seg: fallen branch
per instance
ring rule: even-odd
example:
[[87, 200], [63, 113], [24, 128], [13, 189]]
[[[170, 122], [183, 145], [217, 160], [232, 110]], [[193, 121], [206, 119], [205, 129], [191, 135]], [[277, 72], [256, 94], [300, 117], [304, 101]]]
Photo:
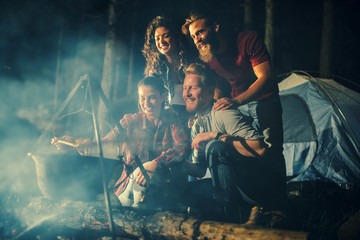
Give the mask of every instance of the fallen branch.
[[[160, 212], [156, 212], [127, 208], [113, 209], [114, 230], [117, 237], [132, 239], [189, 239], [228, 240], [237, 239], [250, 240], [254, 239], [259, 240], [263, 239], [270, 240], [274, 239], [299, 240], [307, 239], [308, 234], [303, 232], [263, 228], [255, 225], [243, 224], [236, 224], [202, 220], [185, 214], [166, 211]], [[47, 213], [53, 213], [58, 212], [56, 220], [46, 224], [48, 230], [50, 225], [54, 225], [53, 229], [61, 232], [53, 232], [54, 236], [78, 233], [94, 237], [105, 236], [109, 234], [109, 226], [107, 220], [105, 208], [98, 203], [72, 202], [66, 202], [46, 209]], [[38, 215], [42, 210], [32, 208]], [[33, 204], [33, 206], [44, 206], [44, 204]], [[22, 233], [24, 237], [30, 235]], [[33, 226], [32, 231], [37, 231]], [[26, 213], [29, 214], [29, 208]]]

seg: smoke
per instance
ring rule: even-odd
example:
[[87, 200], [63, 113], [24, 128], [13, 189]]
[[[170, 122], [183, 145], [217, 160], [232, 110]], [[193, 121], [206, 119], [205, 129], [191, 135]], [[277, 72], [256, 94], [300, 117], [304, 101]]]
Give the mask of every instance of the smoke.
[[48, 106], [49, 94], [53, 88], [47, 81], [30, 81], [21, 82], [12, 80], [0, 81], [0, 97], [1, 101], [0, 118], [0, 129], [1, 142], [0, 146], [1, 164], [0, 173], [1, 179], [0, 184], [0, 191], [6, 196], [2, 196], [2, 200], [7, 199], [3, 206], [17, 202], [25, 198], [16, 196], [20, 195], [28, 196], [37, 192], [35, 178], [34, 165], [26, 156], [27, 151], [30, 151], [40, 133], [50, 116]]
[[[3, 212], [19, 208], [27, 208], [32, 199], [44, 196], [44, 191], [39, 186], [39, 177], [36, 171], [36, 162], [26, 154], [30, 153], [36, 155], [48, 155], [50, 160], [63, 157], [70, 160], [63, 165], [65, 173], [58, 176], [64, 178], [63, 185], [72, 187], [66, 190], [58, 189], [60, 193], [66, 193], [76, 199], [85, 199], [92, 187], [84, 188], [90, 178], [101, 180], [100, 170], [97, 159], [89, 159], [94, 165], [75, 166], [72, 162], [79, 160], [59, 153], [50, 143], [52, 137], [65, 135], [93, 138], [94, 130], [89, 108], [88, 96], [86, 92], [86, 85], [81, 86], [71, 100], [58, 120], [49, 125], [54, 115], [82, 75], [87, 74], [91, 80], [99, 81], [102, 77], [107, 26], [107, 14], [102, 10], [93, 11], [94, 15], [81, 14], [81, 9], [74, 10], [71, 1], [50, 2], [43, 0], [38, 0], [25, 3], [19, 0], [0, 2], [0, 9], [1, 20], [0, 29], [0, 52], [0, 122], [0, 237], [4, 233]], [[120, 79], [118, 93], [118, 97], [126, 92], [126, 83], [128, 74], [129, 34], [123, 34], [124, 45], [118, 47], [122, 52], [116, 68]], [[137, 112], [136, 95], [133, 99], [125, 96], [123, 102], [115, 102], [112, 110], [115, 114], [116, 120], [120, 119], [124, 113]], [[142, 77], [144, 64], [139, 46], [136, 51], [134, 58], [133, 81], [137, 81]], [[40, 217], [30, 214], [26, 216], [17, 216], [23, 229], [41, 221]], [[141, 45], [143, 40], [143, 31], [135, 43]], [[105, 160], [105, 167], [109, 170], [114, 170], [113, 163], [107, 164]], [[101, 193], [101, 185], [93, 194]], [[71, 182], [70, 176], [78, 177]], [[106, 5], [103, 1], [94, 1]], [[134, 82], [132, 91], [136, 91]], [[115, 126], [110, 122], [109, 128]], [[84, 167], [89, 167], [85, 172]], [[78, 173], [83, 170], [83, 174]]]
[[[0, 106], [0, 239], [4, 234], [11, 237], [12, 223], [19, 221], [22, 230], [40, 221], [40, 216], [32, 215], [21, 215], [9, 218], [5, 213], [16, 209], [27, 208], [31, 200], [44, 195], [39, 187], [35, 161], [27, 153], [39, 154], [39, 153], [60, 155], [50, 141], [53, 136], [60, 136], [67, 133], [79, 137], [87, 136], [92, 138], [93, 130], [91, 118], [88, 112], [88, 103], [81, 112], [63, 117], [61, 121], [55, 121], [52, 127], [48, 128], [51, 119], [81, 76], [86, 73], [92, 79], [97, 81], [101, 80], [104, 54], [106, 31], [106, 15], [83, 24], [81, 34], [79, 28], [79, 16], [74, 17], [70, 12], [67, 16], [56, 9], [56, 4], [41, 0], [30, 3], [13, 2], [3, 1], [0, 5], [7, 5], [0, 10], [2, 17], [0, 27], [0, 34], [6, 37], [1, 37], [0, 44]], [[96, 192], [101, 194], [101, 176], [97, 159], [93, 159], [93, 165], [75, 166], [69, 161], [62, 166], [71, 172], [64, 172], [62, 178], [67, 179], [72, 174], [83, 181], [71, 181], [63, 182], [64, 186], [68, 185], [71, 190], [68, 194], [77, 199], [82, 199], [90, 193], [84, 186], [92, 176], [97, 178], [100, 191]], [[86, 88], [81, 86], [62, 115], [75, 112], [82, 108]], [[59, 70], [57, 86], [55, 82], [57, 68]], [[38, 142], [40, 135], [44, 141]]]
[[[45, 67], [38, 63], [38, 74], [21, 71], [21, 79], [7, 76], [1, 78], [0, 85], [0, 134], [1, 140], [0, 153], [1, 157], [0, 162], [2, 167], [0, 169], [0, 189], [2, 206], [13, 206], [19, 204], [25, 204], [28, 199], [39, 194], [36, 178], [35, 165], [31, 158], [27, 157], [27, 152], [34, 152], [40, 147], [36, 144], [40, 136], [44, 131], [58, 106], [54, 108], [54, 102], [55, 86], [54, 82], [55, 74], [55, 68], [51, 75], [46, 68], [49, 56], [46, 56], [44, 60]], [[88, 74], [97, 76], [94, 71], [101, 72], [101, 67], [94, 68], [95, 60], [91, 61], [80, 61], [71, 56], [68, 57], [64, 56], [62, 67], [61, 76], [74, 75], [74, 67], [76, 67], [80, 74], [87, 72]], [[103, 60], [103, 53], [98, 49], [104, 48], [104, 44], [99, 42], [85, 42], [81, 44], [83, 52], [91, 55], [93, 59]], [[57, 101], [59, 105], [63, 102], [68, 93], [73, 87], [76, 81], [61, 81], [62, 85], [58, 87], [59, 92]], [[74, 111], [80, 108], [82, 103], [82, 95], [85, 90], [81, 88], [71, 104], [67, 111]], [[53, 131], [44, 136], [44, 140], [49, 146]], [[17, 58], [17, 66], [26, 66], [26, 62], [21, 57]], [[91, 120], [89, 127], [84, 126], [79, 128], [87, 132], [91, 126]], [[53, 128], [60, 124], [66, 123], [66, 119], [62, 122], [55, 122]], [[52, 56], [53, 63], [57, 62], [55, 56]], [[81, 113], [90, 120], [89, 114]], [[61, 128], [58, 135], [64, 130]], [[71, 128], [67, 131], [72, 132]], [[77, 61], [77, 65], [73, 64]]]

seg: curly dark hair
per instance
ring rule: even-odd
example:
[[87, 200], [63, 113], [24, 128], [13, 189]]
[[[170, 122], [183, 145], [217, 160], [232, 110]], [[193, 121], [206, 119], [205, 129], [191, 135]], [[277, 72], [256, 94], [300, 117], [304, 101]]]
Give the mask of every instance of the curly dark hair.
[[162, 57], [156, 46], [154, 37], [156, 29], [160, 27], [164, 27], [169, 30], [170, 35], [176, 39], [178, 45], [179, 51], [179, 55], [182, 56], [183, 54], [183, 45], [180, 38], [182, 37], [179, 30], [170, 18], [163, 16], [157, 16], [150, 22], [148, 26], [146, 31], [144, 47], [143, 46], [142, 52], [146, 60], [146, 66], [144, 72], [145, 76], [149, 76], [151, 72], [151, 74], [161, 74], [160, 65], [160, 61]]

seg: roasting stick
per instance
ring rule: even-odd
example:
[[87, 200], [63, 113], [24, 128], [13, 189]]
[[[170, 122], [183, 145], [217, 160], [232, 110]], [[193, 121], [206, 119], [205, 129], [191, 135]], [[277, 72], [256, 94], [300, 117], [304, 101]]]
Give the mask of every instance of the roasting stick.
[[[62, 144], [70, 146], [75, 148], [79, 147], [79, 144], [77, 144], [63, 140], [58, 139], [57, 142]], [[54, 139], [52, 139], [52, 143], [54, 143]]]

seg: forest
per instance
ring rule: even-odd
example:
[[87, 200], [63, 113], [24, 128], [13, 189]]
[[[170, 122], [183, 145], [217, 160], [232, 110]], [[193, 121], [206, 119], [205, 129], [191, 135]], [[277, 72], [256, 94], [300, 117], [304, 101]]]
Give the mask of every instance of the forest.
[[[291, 1], [279, 0], [265, 2], [260, 0], [246, 1], [193, 1], [189, 0], [175, 3], [171, 1], [109, 1], [90, 0], [73, 1], [54, 1], [50, 2], [39, 0], [31, 2], [17, 1], [3, 1], [1, 11], [2, 26], [0, 30], [3, 36], [1, 44], [2, 53], [0, 74], [5, 78], [24, 81], [27, 75], [38, 75], [51, 82], [60, 77], [64, 84], [59, 84], [59, 93], [63, 90], [60, 86], [72, 85], [66, 81], [72, 81], [85, 72], [92, 75], [97, 79], [101, 78], [105, 51], [105, 44], [109, 30], [114, 31], [114, 39], [117, 45], [114, 51], [114, 61], [118, 66], [119, 75], [115, 77], [114, 83], [122, 88], [116, 90], [114, 98], [117, 98], [131, 89], [128, 85], [127, 90], [123, 87], [130, 78], [135, 82], [142, 77], [141, 73], [144, 65], [144, 59], [141, 53], [146, 27], [150, 20], [155, 16], [163, 14], [172, 16], [181, 27], [191, 9], [200, 6], [216, 9], [216, 13], [225, 18], [230, 26], [237, 30], [246, 29], [256, 30], [262, 37], [272, 39], [271, 50], [275, 76], [296, 69], [320, 74], [320, 61], [324, 56], [328, 59], [327, 70], [321, 70], [325, 74], [349, 80], [358, 84], [356, 72], [358, 66], [359, 52], [357, 45], [359, 35], [355, 18], [359, 5], [356, 0], [338, 1], [303, 1], [295, 3]], [[113, 6], [113, 16], [109, 16], [110, 6]], [[271, 2], [271, 15], [266, 7]], [[271, 36], [265, 36], [269, 31]], [[72, 69], [75, 63], [76, 69]]]
[[[93, 130], [91, 120], [81, 120], [60, 121], [49, 128], [49, 123], [65, 101], [80, 79], [85, 76], [99, 84], [110, 101], [117, 117], [132, 111], [137, 111], [137, 107], [127, 103], [128, 99], [137, 99], [136, 87], [139, 80], [144, 77], [145, 59], [141, 52], [144, 42], [147, 25], [155, 16], [164, 15], [171, 16], [180, 29], [191, 9], [204, 7], [210, 9], [223, 18], [225, 24], [237, 31], [248, 29], [257, 31], [266, 44], [272, 57], [272, 73], [274, 77], [296, 70], [304, 71], [314, 76], [331, 78], [356, 92], [360, 92], [360, 81], [358, 77], [358, 70], [360, 66], [360, 34], [356, 19], [360, 8], [359, 0], [307, 0], [299, 1], [277, 0], [200, 0], [168, 1], [136, 0], [55, 0], [51, 1], [43, 0], [26, 1], [22, 0], [0, 1], [0, 137], [0, 205], [0, 240], [4, 236], [14, 236], [7, 227], [13, 228], [3, 213], [10, 209], [27, 206], [32, 199], [41, 195], [37, 186], [36, 172], [33, 161], [26, 155], [30, 152], [35, 152], [44, 141], [48, 146], [52, 136], [67, 133], [75, 128], [79, 136]], [[340, 220], [332, 218], [328, 210], [323, 208], [323, 201], [318, 199], [313, 208], [305, 210], [297, 220], [308, 219], [290, 230], [315, 232], [312, 239], [334, 239], [334, 231], [355, 212], [360, 208], [353, 201], [341, 199], [344, 214], [336, 213]], [[71, 108], [76, 109], [82, 108], [83, 101], [86, 97], [81, 92], [80, 96], [74, 96]], [[312, 216], [315, 207], [324, 212], [321, 216]], [[314, 222], [319, 223], [320, 234], [313, 227]], [[25, 224], [17, 229], [23, 229], [30, 219], [25, 219]], [[301, 209], [308, 206], [302, 202]], [[333, 232], [324, 233], [333, 227]], [[336, 202], [340, 199], [332, 195]]]

